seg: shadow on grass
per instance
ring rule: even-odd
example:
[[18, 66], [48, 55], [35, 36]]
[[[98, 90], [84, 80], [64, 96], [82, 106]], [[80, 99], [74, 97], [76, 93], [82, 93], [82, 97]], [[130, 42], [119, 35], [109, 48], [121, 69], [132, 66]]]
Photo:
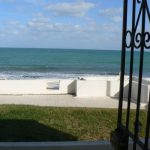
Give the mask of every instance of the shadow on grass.
[[75, 141], [77, 140], [76, 137], [73, 136], [67, 133], [64, 133], [53, 128], [49, 127], [46, 126], [33, 120], [0, 120], [0, 142], [21, 142], [31, 142], [38, 141]]

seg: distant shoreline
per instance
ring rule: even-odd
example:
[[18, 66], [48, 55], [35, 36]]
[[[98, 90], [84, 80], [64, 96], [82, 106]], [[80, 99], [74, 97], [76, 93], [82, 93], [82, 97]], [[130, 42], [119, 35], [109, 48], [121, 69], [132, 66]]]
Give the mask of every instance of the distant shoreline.
[[118, 49], [97, 49], [93, 48], [92, 50], [92, 48], [88, 49], [89, 48], [85, 49], [87, 48], [75, 48], [77, 49], [71, 48], [48, 48], [36, 47], [38, 48], [32, 47], [0, 47], [0, 49], [44, 49], [48, 50], [46, 49], [57, 50], [61, 50], [59, 49], [64, 50], [88, 50], [101, 51], [106, 51], [104, 50], [111, 51], [122, 51]]
[[[0, 47], [0, 51], [2, 49], [41, 49], [45, 50], [43, 49], [48, 50], [61, 50], [59, 49], [64, 50], [74, 50], [81, 51], [79, 50], [87, 51], [85, 50], [90, 51], [116, 51], [119, 52], [117, 51], [121, 52], [121, 49], [101, 49], [89, 48], [91, 49], [87, 48], [50, 48], [46, 47], [48, 48], [40, 47], [35, 48], [37, 47]], [[135, 49], [134, 51], [136, 52], [140, 52], [140, 50]], [[129, 50], [131, 49], [126, 49], [127, 52], [131, 51]], [[149, 50], [145, 50], [145, 52], [150, 52]]]

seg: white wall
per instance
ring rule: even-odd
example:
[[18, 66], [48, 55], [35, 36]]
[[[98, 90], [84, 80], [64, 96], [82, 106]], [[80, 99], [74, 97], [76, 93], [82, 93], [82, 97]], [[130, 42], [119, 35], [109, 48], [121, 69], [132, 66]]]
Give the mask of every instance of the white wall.
[[[141, 102], [147, 103], [149, 100], [149, 94], [150, 88], [149, 90], [149, 85], [143, 84], [142, 83], [141, 96]], [[133, 82], [132, 85], [132, 98], [135, 102], [137, 100], [138, 90], [138, 83], [137, 82]]]
[[72, 81], [68, 84], [68, 94], [72, 94], [75, 95], [76, 91], [76, 80]]
[[47, 83], [53, 81], [57, 81], [55, 80], [0, 80], [0, 94], [68, 94], [68, 86], [74, 81], [72, 80], [61, 80], [60, 85], [60, 86], [59, 90], [55, 90], [47, 89]]
[[[74, 94], [78, 97], [103, 97], [107, 96], [114, 97], [119, 97], [119, 93], [120, 81], [117, 79], [111, 80], [104, 79], [100, 80], [61, 80], [59, 90], [57, 90], [47, 89], [47, 83], [52, 81], [53, 82], [57, 82], [60, 80], [0, 80], [0, 94]], [[149, 99], [149, 96], [150, 86], [147, 81], [143, 82], [148, 84], [142, 84], [141, 99], [142, 102], [147, 103]], [[138, 89], [138, 83], [135, 81], [133, 81], [132, 90], [132, 100], [136, 101], [137, 97]], [[125, 80], [124, 87], [125, 85], [124, 92], [124, 97], [127, 98], [128, 96], [128, 80]]]
[[[120, 81], [118, 80], [77, 80], [77, 83], [76, 96], [81, 97], [103, 97], [107, 96], [112, 97], [119, 97], [119, 95]], [[128, 82], [129, 81], [125, 81], [125, 84], [124, 84], [127, 89]], [[124, 91], [127, 92], [127, 91], [128, 90]]]
[[107, 81], [102, 81], [104, 80], [99, 81], [98, 79], [98, 81], [94, 80], [77, 80], [76, 83], [77, 81], [76, 86], [76, 96], [79, 97], [103, 97], [107, 95], [107, 90], [106, 92], [107, 86]]
[[[119, 96], [120, 81], [118, 80], [108, 80], [110, 81], [104, 80], [77, 80], [77, 84], [76, 95], [78, 97], [104, 97], [106, 96], [118, 98]], [[149, 101], [149, 97], [150, 85], [146, 84], [142, 84], [141, 97], [141, 102], [146, 103]], [[137, 100], [138, 88], [138, 83], [134, 81], [132, 85], [132, 93], [131, 97], [134, 102]], [[128, 98], [128, 89], [129, 85], [128, 84], [128, 80], [125, 80], [124, 85], [124, 98]]]
[[75, 81], [73, 80], [61, 80], [60, 83], [60, 93], [69, 94], [74, 94], [75, 92]]

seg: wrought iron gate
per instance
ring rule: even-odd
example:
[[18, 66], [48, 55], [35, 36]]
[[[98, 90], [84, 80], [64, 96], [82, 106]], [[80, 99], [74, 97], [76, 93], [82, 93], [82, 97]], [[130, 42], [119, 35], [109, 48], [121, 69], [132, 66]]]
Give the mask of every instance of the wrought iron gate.
[[[114, 148], [120, 150], [126, 150], [128, 149], [129, 137], [133, 140], [133, 150], [136, 150], [138, 145], [141, 149], [145, 150], [149, 150], [148, 145], [149, 141], [150, 123], [150, 101], [148, 105], [147, 117], [147, 121], [145, 133], [145, 138], [144, 140], [140, 140], [138, 132], [140, 127], [139, 116], [140, 111], [141, 95], [142, 84], [143, 70], [144, 52], [146, 49], [150, 50], [150, 13], [149, 6], [150, 0], [128, 0], [124, 0], [123, 17], [123, 25], [122, 46], [121, 66], [120, 85], [120, 93], [119, 100], [118, 117], [117, 128], [112, 134], [111, 141]], [[136, 110], [134, 132], [132, 133], [129, 129], [130, 112], [131, 98], [132, 88], [133, 74], [134, 52], [137, 48], [140, 52], [139, 72], [138, 79], [138, 90], [136, 108]], [[127, 110], [126, 121], [125, 125], [123, 125], [122, 120], [122, 108], [123, 104], [124, 82], [125, 73], [126, 55], [126, 50], [129, 49], [130, 51], [130, 64], [129, 79], [128, 100]], [[128, 28], [128, 24], [129, 16], [128, 18], [129, 7], [131, 7], [129, 4], [130, 1], [132, 2], [132, 25], [130, 31]]]

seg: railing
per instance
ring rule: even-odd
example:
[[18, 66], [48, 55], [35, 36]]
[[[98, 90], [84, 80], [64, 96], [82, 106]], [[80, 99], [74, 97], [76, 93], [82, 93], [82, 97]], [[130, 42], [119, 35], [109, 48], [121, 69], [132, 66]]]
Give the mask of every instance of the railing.
[[[112, 134], [112, 138], [111, 140], [113, 145], [115, 149], [126, 150], [128, 149], [129, 136], [133, 141], [133, 150], [137, 150], [137, 144], [141, 149], [145, 150], [149, 150], [148, 145], [150, 126], [150, 103], [149, 101], [148, 108], [147, 117], [147, 121], [145, 133], [145, 138], [144, 142], [140, 140], [139, 135], [140, 124], [139, 119], [140, 110], [141, 96], [142, 81], [143, 75], [143, 69], [144, 53], [145, 49], [150, 50], [150, 16], [149, 5], [148, 0], [134, 0], [130, 1], [131, 3], [132, 1], [132, 26], [130, 31], [128, 28], [128, 20], [131, 18], [128, 18], [128, 14], [129, 10], [129, 0], [124, 0], [123, 22], [122, 46], [121, 66], [120, 85], [120, 93], [119, 100], [118, 117], [117, 128]], [[130, 110], [131, 99], [132, 89], [133, 72], [134, 56], [134, 50], [136, 49], [140, 50], [139, 74], [138, 79], [137, 105], [136, 110], [135, 120], [134, 133], [133, 133], [129, 130]], [[124, 86], [124, 82], [126, 58], [126, 49], [130, 49], [130, 66], [129, 81], [128, 102], [126, 119], [126, 123], [127, 124], [123, 125], [122, 120], [122, 112], [123, 100]], [[141, 29], [141, 31], [138, 30], [139, 26]], [[148, 23], [148, 30], [146, 27]]]

